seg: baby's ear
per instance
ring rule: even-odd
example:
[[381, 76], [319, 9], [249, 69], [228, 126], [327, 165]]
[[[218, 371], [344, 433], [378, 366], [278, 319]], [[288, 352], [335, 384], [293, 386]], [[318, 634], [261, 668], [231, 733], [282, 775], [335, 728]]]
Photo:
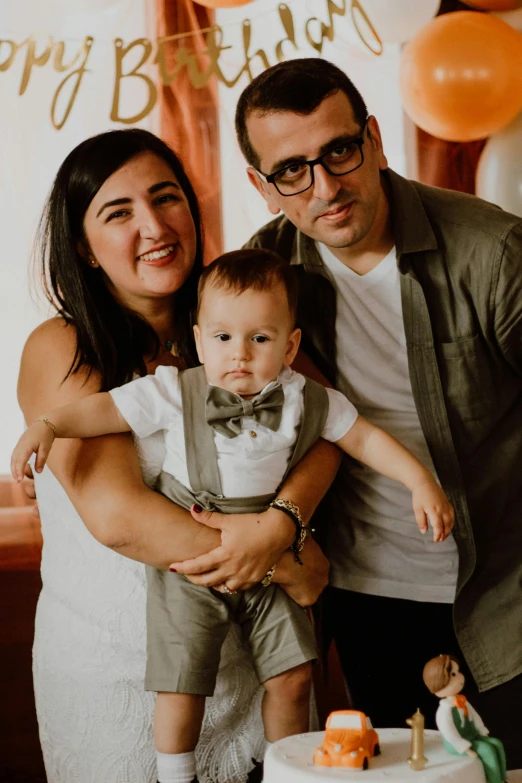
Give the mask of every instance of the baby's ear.
[[295, 328], [291, 333], [288, 339], [287, 347], [284, 362], [285, 366], [291, 366], [297, 354], [299, 348], [301, 337], [301, 331], [299, 328]]
[[193, 328], [194, 335], [198, 357], [201, 363], [204, 364], [204, 360], [203, 355], [201, 341], [201, 335], [199, 327], [196, 323]]

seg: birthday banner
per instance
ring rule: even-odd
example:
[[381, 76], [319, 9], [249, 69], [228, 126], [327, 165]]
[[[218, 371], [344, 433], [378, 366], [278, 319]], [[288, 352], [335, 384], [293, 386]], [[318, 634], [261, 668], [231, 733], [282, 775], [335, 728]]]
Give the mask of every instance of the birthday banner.
[[[256, 61], [256, 70], [265, 69], [300, 50], [303, 44], [321, 55], [325, 41], [334, 41], [336, 17], [350, 16], [355, 30], [362, 43], [375, 55], [381, 55], [383, 47], [381, 38], [361, 0], [320, 0], [324, 3], [323, 14], [308, 18], [297, 31], [291, 8], [283, 2], [278, 5], [276, 13], [280, 32], [275, 27], [274, 44], [251, 51], [253, 24], [247, 17], [241, 24], [242, 64], [237, 73], [225, 74], [220, 64], [223, 52], [233, 48], [227, 44], [225, 31], [218, 25], [204, 29], [154, 39], [138, 38], [127, 43], [119, 37], [114, 40], [114, 62], [112, 100], [109, 117], [112, 121], [127, 124], [135, 124], [148, 115], [157, 103], [158, 85], [170, 85], [185, 73], [194, 88], [202, 88], [214, 77], [227, 87], [233, 87], [245, 75], [250, 81], [255, 77], [251, 62]], [[64, 75], [51, 98], [50, 117], [53, 127], [59, 130], [64, 126], [81, 92], [81, 86], [85, 73], [89, 71], [89, 56], [97, 41], [87, 34], [74, 52], [70, 41], [49, 37], [44, 42], [33, 35], [20, 42], [0, 38], [0, 72], [8, 74], [11, 68], [23, 58], [24, 62], [18, 93], [22, 97], [27, 89], [34, 69], [48, 67]], [[146, 87], [146, 98], [133, 114], [123, 114], [120, 103], [120, 97], [124, 80], [139, 79]], [[205, 34], [205, 50], [196, 52], [189, 40], [196, 34]], [[157, 82], [150, 77], [151, 66], [157, 66]]]

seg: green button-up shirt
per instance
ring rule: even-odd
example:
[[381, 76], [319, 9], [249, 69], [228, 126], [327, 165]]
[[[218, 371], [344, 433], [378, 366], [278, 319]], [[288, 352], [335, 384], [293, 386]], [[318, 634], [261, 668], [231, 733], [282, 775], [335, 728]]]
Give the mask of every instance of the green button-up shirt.
[[[522, 672], [522, 220], [472, 196], [418, 184], [387, 170], [383, 175], [389, 193], [401, 286], [402, 304], [412, 390], [419, 418], [438, 476], [455, 509], [456, 520], [453, 532], [459, 552], [459, 571], [453, 618], [458, 639], [479, 688], [483, 691], [506, 681]], [[313, 240], [301, 233], [283, 215], [256, 233], [247, 246], [273, 249], [295, 265], [302, 285], [298, 320], [303, 332], [302, 347], [335, 386], [337, 374], [335, 338], [336, 296]], [[349, 508], [344, 518], [333, 520], [333, 524], [349, 524]]]

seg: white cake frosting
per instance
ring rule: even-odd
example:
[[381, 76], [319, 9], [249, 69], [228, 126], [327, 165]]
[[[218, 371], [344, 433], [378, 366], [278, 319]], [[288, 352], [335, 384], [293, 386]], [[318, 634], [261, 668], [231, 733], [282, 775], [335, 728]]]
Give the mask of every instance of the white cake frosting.
[[264, 767], [264, 783], [327, 783], [338, 780], [357, 780], [361, 783], [463, 783], [486, 783], [482, 763], [477, 758], [454, 756], [446, 752], [438, 731], [428, 730], [424, 731], [424, 755], [428, 760], [424, 770], [413, 771], [407, 762], [411, 754], [411, 729], [377, 729], [382, 754], [371, 759], [369, 769], [364, 771], [345, 768], [331, 768], [313, 765], [314, 750], [323, 742], [324, 732], [314, 732], [288, 737], [275, 743], [266, 753]]

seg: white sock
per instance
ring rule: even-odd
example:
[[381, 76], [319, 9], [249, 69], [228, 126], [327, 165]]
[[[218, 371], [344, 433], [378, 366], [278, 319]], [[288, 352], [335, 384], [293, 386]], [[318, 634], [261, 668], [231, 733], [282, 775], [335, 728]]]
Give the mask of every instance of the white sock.
[[190, 783], [196, 776], [196, 768], [195, 755], [194, 751], [177, 754], [165, 754], [156, 751], [158, 779], [159, 783]]

